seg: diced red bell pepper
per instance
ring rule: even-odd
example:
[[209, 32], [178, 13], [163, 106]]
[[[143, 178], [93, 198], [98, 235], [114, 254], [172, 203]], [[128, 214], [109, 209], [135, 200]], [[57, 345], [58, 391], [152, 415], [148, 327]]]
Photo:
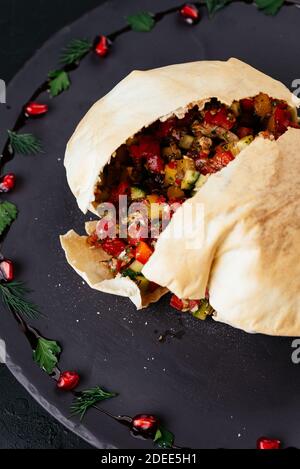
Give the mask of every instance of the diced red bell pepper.
[[239, 127], [237, 131], [237, 134], [240, 139], [241, 139], [249, 135], [252, 135], [253, 133], [253, 129], [249, 127]]
[[137, 246], [135, 256], [136, 260], [144, 264], [148, 261], [153, 252], [146, 242], [142, 241], [141, 240]]
[[219, 108], [221, 109], [215, 110], [209, 110], [205, 112], [204, 120], [206, 124], [215, 125], [224, 128], [227, 130], [231, 129], [234, 125], [236, 120], [233, 116], [229, 116], [228, 111], [223, 107]]
[[112, 190], [111, 195], [111, 201], [115, 203], [117, 203], [119, 200], [119, 196], [122, 195], [128, 195], [130, 190], [130, 187], [128, 182], [124, 181], [125, 182], [120, 182], [118, 186]]
[[170, 300], [170, 306], [171, 306], [180, 311], [182, 311], [184, 306], [183, 301], [174, 294], [173, 294]]
[[234, 160], [234, 156], [231, 151], [227, 150], [228, 151], [221, 150], [217, 150], [216, 154], [211, 160], [211, 162], [216, 171], [217, 171], [228, 165], [230, 161]]
[[211, 158], [196, 160], [196, 166], [200, 171], [204, 175], [211, 174], [217, 172], [230, 163], [234, 158], [232, 151], [226, 150], [228, 151], [217, 149], [215, 156]]
[[147, 166], [150, 172], [156, 173], [160, 173], [163, 171], [164, 167], [164, 162], [160, 156], [158, 155], [152, 155], [147, 157]]
[[168, 167], [172, 169], [176, 169], [177, 167], [177, 162], [175, 161], [169, 161], [168, 163]]
[[253, 112], [254, 110], [254, 99], [250, 98], [245, 98], [240, 100], [240, 104], [243, 110], [247, 112]]
[[147, 136], [143, 136], [140, 140], [138, 144], [134, 144], [129, 147], [129, 151], [131, 156], [134, 158], [141, 158], [145, 157], [147, 158], [151, 156], [160, 156], [160, 147], [159, 142], [152, 138], [154, 137]]
[[276, 127], [276, 131], [279, 133], [284, 133], [291, 122], [291, 114], [289, 110], [280, 108], [281, 107], [276, 107], [275, 111], [274, 112], [274, 118]]
[[107, 238], [101, 244], [102, 249], [107, 253], [113, 256], [114, 257], [118, 257], [121, 253], [126, 248], [126, 244], [121, 240], [118, 238], [113, 239]]
[[157, 136], [160, 138], [168, 137], [176, 125], [177, 119], [172, 117], [163, 122], [161, 122], [159, 123], [159, 127], [157, 132]]
[[189, 300], [189, 310], [191, 310], [197, 306], [198, 307], [200, 303], [200, 300]]

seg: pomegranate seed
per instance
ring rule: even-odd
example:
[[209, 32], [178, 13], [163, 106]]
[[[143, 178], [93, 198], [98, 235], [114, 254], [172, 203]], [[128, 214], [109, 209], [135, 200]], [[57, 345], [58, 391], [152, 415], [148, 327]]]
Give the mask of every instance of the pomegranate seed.
[[131, 429], [134, 434], [139, 434], [144, 437], [147, 438], [152, 438], [155, 434], [157, 430], [159, 425], [159, 421], [155, 416], [146, 414], [139, 414], [133, 418], [132, 423]]
[[0, 278], [6, 281], [12, 281], [14, 277], [14, 269], [12, 261], [7, 259], [3, 259], [0, 263]]
[[49, 108], [47, 104], [45, 104], [34, 102], [29, 102], [25, 107], [25, 114], [30, 117], [39, 116], [43, 115], [47, 113]]
[[8, 173], [1, 178], [0, 187], [0, 192], [8, 192], [14, 188], [16, 179], [15, 175], [12, 173]]
[[180, 13], [180, 14], [185, 21], [187, 23], [192, 25], [193, 24], [197, 23], [200, 19], [200, 13], [198, 8], [193, 4], [186, 4], [181, 8]]
[[101, 35], [98, 40], [94, 48], [95, 53], [99, 56], [101, 57], [105, 57], [108, 53], [111, 42], [106, 36], [102, 35]]
[[61, 373], [57, 382], [57, 387], [60, 389], [66, 390], [70, 390], [74, 389], [78, 384], [80, 379], [79, 374], [73, 371], [66, 371]]
[[266, 437], [262, 437], [257, 440], [257, 449], [267, 450], [268, 449], [280, 449], [281, 443], [281, 441], [277, 439], [271, 439]]

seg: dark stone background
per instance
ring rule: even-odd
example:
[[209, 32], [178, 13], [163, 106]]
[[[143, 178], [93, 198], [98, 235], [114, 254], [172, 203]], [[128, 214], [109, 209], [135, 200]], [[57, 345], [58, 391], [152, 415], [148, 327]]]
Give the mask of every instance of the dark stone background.
[[[76, 19], [89, 10], [100, 5], [105, 0], [25, 0], [1, 0], [0, 9], [0, 78], [8, 82], [37, 49], [55, 32]], [[4, 365], [0, 365], [0, 448], [89, 448], [90, 446], [75, 435], [67, 430], [38, 405], [21, 386], [15, 379]]]

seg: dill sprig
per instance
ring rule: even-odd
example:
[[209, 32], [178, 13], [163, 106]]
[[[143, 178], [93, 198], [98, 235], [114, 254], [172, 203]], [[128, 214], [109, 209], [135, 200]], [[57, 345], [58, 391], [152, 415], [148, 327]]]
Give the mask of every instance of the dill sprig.
[[8, 130], [9, 143], [12, 149], [17, 153], [24, 154], [24, 155], [35, 154], [41, 152], [42, 150], [41, 142], [33, 135], [29, 133], [16, 133], [18, 132]]
[[92, 48], [92, 42], [86, 39], [73, 39], [63, 50], [61, 57], [61, 62], [66, 65], [70, 65], [75, 63], [81, 60]]
[[6, 307], [10, 309], [13, 313], [17, 313], [28, 318], [37, 318], [40, 314], [38, 307], [33, 303], [26, 298], [26, 294], [30, 292], [21, 281], [12, 281], [5, 283], [0, 282], [0, 293], [2, 300]]
[[81, 391], [79, 396], [74, 399], [70, 409], [71, 409], [71, 415], [79, 415], [81, 421], [86, 413], [88, 409], [89, 409], [99, 402], [108, 399], [118, 396], [116, 393], [110, 392], [104, 390], [98, 386], [92, 388]]

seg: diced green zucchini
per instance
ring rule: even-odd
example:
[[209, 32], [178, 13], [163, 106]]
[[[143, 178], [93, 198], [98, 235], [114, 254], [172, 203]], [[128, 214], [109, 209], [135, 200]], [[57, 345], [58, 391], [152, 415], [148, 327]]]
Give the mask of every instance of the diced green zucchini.
[[200, 174], [198, 171], [192, 170], [187, 170], [181, 183], [181, 189], [185, 190], [189, 190], [193, 188], [194, 185], [198, 179]]
[[235, 157], [238, 154], [251, 143], [254, 139], [255, 138], [251, 135], [248, 135], [244, 137], [237, 142], [233, 144], [233, 146], [231, 150]]
[[187, 135], [184, 135], [180, 138], [179, 145], [180, 148], [187, 150], [192, 146], [194, 139], [194, 137], [190, 135], [186, 134]]
[[195, 184], [194, 188], [194, 192], [200, 191], [198, 190], [204, 185], [207, 180], [209, 176], [207, 175], [203, 175], [201, 173], [198, 179]]
[[213, 309], [209, 303], [210, 302], [206, 299], [203, 299], [197, 311], [192, 313], [192, 315], [196, 318], [201, 320], [205, 320], [208, 315], [212, 315], [213, 313]]
[[141, 272], [141, 271], [144, 266], [142, 263], [136, 260], [131, 264], [130, 264], [129, 268], [133, 271], [137, 273]]
[[138, 187], [134, 186], [132, 187], [131, 188], [131, 199], [135, 200], [138, 199], [144, 198], [146, 195], [145, 191]]
[[149, 280], [144, 277], [143, 275], [137, 275], [135, 279], [136, 282], [138, 286], [142, 293], [144, 293], [148, 290], [149, 284]]

